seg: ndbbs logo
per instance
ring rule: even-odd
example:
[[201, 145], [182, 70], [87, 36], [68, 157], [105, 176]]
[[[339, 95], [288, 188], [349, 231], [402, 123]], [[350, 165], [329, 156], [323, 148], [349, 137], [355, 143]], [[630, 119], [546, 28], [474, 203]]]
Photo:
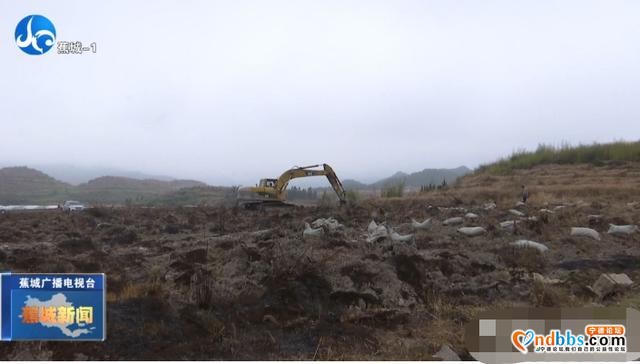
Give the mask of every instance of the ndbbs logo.
[[52, 22], [44, 16], [38, 15], [29, 15], [22, 19], [16, 27], [15, 36], [16, 43], [19, 48], [26, 53], [32, 55], [38, 55], [46, 53], [55, 44], [56, 32], [55, 28]]

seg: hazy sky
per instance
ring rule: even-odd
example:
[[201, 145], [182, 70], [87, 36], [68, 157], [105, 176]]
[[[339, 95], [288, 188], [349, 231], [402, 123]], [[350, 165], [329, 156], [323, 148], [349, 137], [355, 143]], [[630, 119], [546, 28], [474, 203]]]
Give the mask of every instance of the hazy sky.
[[[402, 170], [410, 172], [429, 167], [477, 166], [523, 148], [535, 148], [538, 143], [610, 141], [617, 139], [638, 140], [640, 133], [640, 1], [454, 1], [293, 0], [289, 1], [5, 1], [0, 2], [0, 165], [17, 164], [69, 163], [84, 166], [108, 166], [210, 182], [252, 184], [292, 166], [328, 162], [342, 178], [370, 180]], [[97, 54], [61, 55], [54, 49], [41, 56], [28, 56], [16, 46], [14, 34], [17, 23], [27, 14], [43, 14], [56, 25], [57, 41], [97, 42]]]

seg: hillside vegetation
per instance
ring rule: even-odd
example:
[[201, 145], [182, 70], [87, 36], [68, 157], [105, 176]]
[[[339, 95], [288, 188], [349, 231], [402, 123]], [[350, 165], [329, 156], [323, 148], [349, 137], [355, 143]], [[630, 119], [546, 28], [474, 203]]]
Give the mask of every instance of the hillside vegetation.
[[37, 170], [26, 167], [11, 167], [0, 169], [0, 204], [43, 203], [57, 203], [64, 199], [69, 193], [73, 186], [59, 181]]
[[[179, 180], [163, 181], [151, 179], [136, 179], [132, 178], [107, 176], [94, 179], [86, 183], [76, 186], [59, 181], [38, 170], [26, 167], [9, 167], [0, 169], [0, 205], [23, 204], [56, 204], [61, 203], [65, 200], [78, 200], [85, 203], [124, 204], [163, 204], [176, 200], [180, 201], [184, 199], [190, 203], [199, 196], [206, 200], [214, 196], [222, 195], [219, 190], [212, 192], [206, 189], [207, 185], [201, 182], [189, 180]], [[196, 191], [182, 193], [184, 189]], [[200, 193], [198, 188], [202, 189], [206, 192]]]
[[504, 158], [494, 163], [480, 166], [476, 171], [476, 173], [486, 172], [490, 174], [505, 174], [517, 169], [527, 169], [538, 165], [547, 164], [591, 164], [597, 166], [601, 166], [610, 161], [619, 161], [636, 162], [640, 161], [640, 141], [632, 142], [619, 141], [613, 143], [584, 145], [572, 146], [568, 144], [564, 144], [557, 146], [542, 144], [533, 152], [522, 150], [513, 153], [510, 157]]
[[440, 185], [444, 180], [448, 184], [452, 183], [458, 178], [471, 172], [471, 170], [465, 166], [449, 169], [425, 169], [421, 171], [412, 173], [398, 172], [391, 176], [382, 179], [370, 184], [366, 184], [350, 179], [343, 180], [343, 186], [348, 190], [375, 190], [392, 188], [396, 188], [401, 185], [404, 187], [418, 187], [430, 185]]

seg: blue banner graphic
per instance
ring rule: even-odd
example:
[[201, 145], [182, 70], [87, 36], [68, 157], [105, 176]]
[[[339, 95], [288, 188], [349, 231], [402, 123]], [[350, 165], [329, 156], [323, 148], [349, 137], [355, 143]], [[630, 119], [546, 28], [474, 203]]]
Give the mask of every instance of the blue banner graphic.
[[106, 285], [104, 274], [70, 274], [48, 273], [0, 273], [0, 337], [2, 341], [21, 340], [36, 340], [103, 341], [106, 337]]

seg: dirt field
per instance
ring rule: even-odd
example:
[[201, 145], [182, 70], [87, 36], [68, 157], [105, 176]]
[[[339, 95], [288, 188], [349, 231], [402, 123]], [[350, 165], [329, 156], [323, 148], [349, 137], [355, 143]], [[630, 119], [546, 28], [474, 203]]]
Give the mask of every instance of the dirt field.
[[[219, 208], [135, 209], [94, 209], [72, 214], [55, 211], [0, 214], [0, 269], [18, 272], [106, 272], [108, 285], [108, 337], [105, 343], [9, 343], [0, 346], [0, 357], [14, 359], [438, 359], [433, 355], [446, 343], [463, 359], [470, 359], [462, 341], [464, 325], [480, 310], [511, 306], [640, 305], [640, 290], [637, 284], [621, 294], [600, 298], [587, 288], [604, 272], [624, 272], [635, 282], [640, 282], [640, 232], [626, 238], [607, 235], [608, 223], [631, 224], [640, 222], [640, 205], [594, 196], [562, 201], [564, 208], [544, 204], [534, 191], [531, 205], [517, 208], [527, 216], [521, 221], [509, 212], [516, 200], [502, 198], [495, 209], [485, 211], [486, 196], [472, 197], [455, 189], [443, 194], [430, 194], [425, 197], [366, 201], [346, 208], [303, 207], [262, 212]], [[367, 244], [365, 237], [369, 221], [385, 222], [402, 234], [412, 233], [411, 218], [421, 221], [433, 217], [433, 229], [415, 234], [414, 242], [394, 242], [389, 239]], [[318, 239], [303, 239], [304, 222], [332, 216], [345, 226]], [[488, 231], [483, 235], [469, 238], [456, 231], [459, 226], [442, 226], [442, 220], [470, 212], [480, 215], [476, 221], [465, 219], [464, 226], [482, 226]], [[572, 226], [592, 227], [601, 233], [602, 241], [569, 235]], [[515, 248], [509, 244], [519, 239], [530, 239], [548, 245], [545, 254], [529, 248]], [[514, 232], [500, 229], [500, 221], [518, 219]], [[534, 280], [533, 272], [558, 282]], [[548, 208], [554, 213], [541, 213], [540, 208]]]

